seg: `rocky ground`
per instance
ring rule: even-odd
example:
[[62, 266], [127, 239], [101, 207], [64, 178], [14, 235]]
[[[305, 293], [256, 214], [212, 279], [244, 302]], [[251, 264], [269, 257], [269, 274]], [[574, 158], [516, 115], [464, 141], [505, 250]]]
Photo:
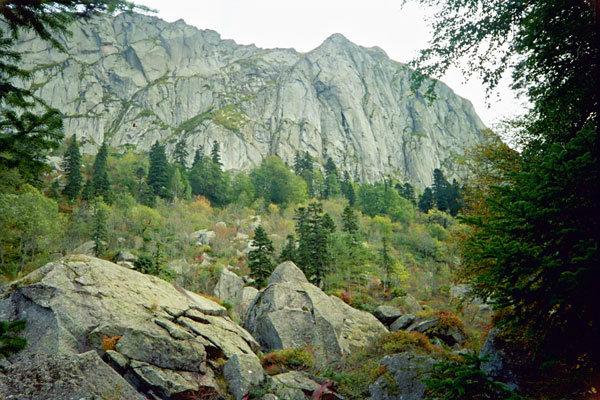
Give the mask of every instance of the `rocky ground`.
[[[421, 332], [459, 350], [465, 338], [460, 330], [440, 328], [440, 317], [424, 319], [389, 308], [379, 308], [373, 315], [353, 308], [309, 283], [301, 271], [291, 261], [279, 265], [271, 275], [268, 286], [261, 291], [244, 285], [244, 280], [225, 268], [213, 292], [229, 302], [243, 321], [243, 328], [228, 316], [229, 311], [217, 302], [156, 278], [110, 262], [83, 255], [73, 255], [52, 263], [1, 289], [0, 320], [24, 319], [27, 323], [23, 336], [27, 339], [27, 348], [2, 361], [0, 372], [0, 399], [179, 399], [256, 398], [269, 399], [340, 398], [331, 383], [306, 371], [289, 370], [269, 375], [263, 369], [259, 356], [272, 350], [292, 348], [310, 348], [318, 366], [333, 365], [354, 352], [369, 346], [380, 334], [399, 329]], [[392, 392], [389, 380], [381, 377], [370, 387], [371, 399], [422, 399], [424, 390], [421, 380], [434, 362], [431, 357], [405, 352], [382, 358], [381, 363], [396, 381]], [[498, 355], [491, 344], [486, 347], [489, 354]]]

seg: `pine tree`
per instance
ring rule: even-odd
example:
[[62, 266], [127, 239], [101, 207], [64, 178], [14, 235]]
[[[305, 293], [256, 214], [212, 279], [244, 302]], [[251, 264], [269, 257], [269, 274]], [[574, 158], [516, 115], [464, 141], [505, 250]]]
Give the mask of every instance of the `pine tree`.
[[331, 157], [328, 157], [325, 166], [325, 178], [323, 198], [327, 199], [332, 198], [339, 196], [340, 192], [340, 186], [339, 175], [337, 167]]
[[347, 233], [353, 237], [357, 237], [359, 227], [358, 226], [358, 220], [353, 208], [348, 205], [343, 210], [342, 218], [343, 226], [342, 231]]
[[356, 200], [356, 195], [352, 181], [350, 175], [347, 171], [344, 171], [344, 178], [341, 185], [341, 190], [345, 198], [347, 199], [350, 206], [354, 207]]
[[433, 172], [433, 179], [432, 192], [436, 208], [441, 211], [447, 211], [449, 204], [449, 184], [441, 170], [436, 168]]
[[288, 235], [286, 239], [286, 243], [282, 249], [280, 255], [278, 259], [279, 262], [283, 262], [288, 261], [297, 262], [297, 246], [296, 241], [294, 235]]
[[187, 148], [187, 144], [186, 144], [185, 140], [180, 140], [176, 145], [174, 150], [173, 157], [176, 165], [184, 171], [187, 169], [187, 159], [189, 155]]
[[409, 200], [412, 204], [416, 204], [415, 196], [415, 192], [414, 187], [409, 183], [407, 182], [403, 184], [397, 183], [395, 186], [396, 189], [401, 196], [406, 199]]
[[385, 276], [383, 284], [384, 284], [384, 289], [389, 288], [390, 283], [391, 279], [393, 264], [393, 260], [389, 253], [388, 240], [385, 235], [382, 239], [382, 247], [380, 251], [380, 260], [381, 266], [384, 272]]
[[152, 189], [155, 195], [165, 199], [169, 198], [168, 184], [169, 184], [168, 162], [164, 146], [157, 141], [151, 148], [149, 155], [149, 166], [147, 180], [148, 184]]
[[420, 211], [424, 213], [426, 213], [434, 207], [434, 202], [433, 193], [430, 187], [427, 187], [424, 191], [419, 200], [418, 206]]
[[94, 254], [98, 257], [104, 254], [107, 248], [108, 236], [108, 230], [107, 226], [108, 218], [108, 213], [107, 206], [103, 202], [101, 198], [96, 198], [94, 207], [93, 224], [93, 236], [92, 238], [94, 242]]
[[93, 197], [102, 197], [105, 201], [110, 203], [112, 198], [112, 194], [110, 182], [108, 175], [108, 147], [105, 141], [103, 142], [96, 156], [93, 167], [90, 188], [92, 198]]
[[330, 237], [331, 233], [335, 230], [335, 226], [329, 214], [323, 213], [322, 205], [319, 203], [310, 203], [307, 208], [301, 206], [296, 213], [296, 231], [299, 239], [297, 253], [297, 261], [300, 267], [304, 272], [309, 280], [316, 285], [321, 285], [323, 277], [328, 270], [331, 264]]
[[203, 163], [204, 159], [204, 146], [201, 145], [196, 149], [193, 162], [192, 167], [193, 168]]
[[73, 135], [69, 143], [64, 156], [64, 168], [66, 179], [66, 184], [62, 193], [68, 200], [73, 201], [78, 197], [82, 189], [83, 178], [81, 171], [81, 156], [78, 144], [75, 136]]
[[456, 216], [462, 208], [464, 204], [462, 193], [462, 189], [460, 185], [455, 178], [448, 188], [448, 200], [449, 202], [448, 207], [448, 211], [452, 216]]
[[90, 201], [94, 196], [92, 183], [90, 178], [85, 183], [82, 190], [81, 195], [82, 199], [86, 201]]
[[222, 166], [221, 158], [220, 153], [220, 146], [218, 142], [214, 140], [213, 145], [211, 151], [211, 159], [213, 163], [221, 168]]
[[270, 275], [274, 268], [273, 260], [272, 260], [274, 249], [273, 244], [262, 226], [258, 226], [255, 230], [252, 245], [256, 248], [248, 254], [248, 263], [251, 273], [251, 277], [255, 279], [256, 284], [259, 288], [265, 286]]

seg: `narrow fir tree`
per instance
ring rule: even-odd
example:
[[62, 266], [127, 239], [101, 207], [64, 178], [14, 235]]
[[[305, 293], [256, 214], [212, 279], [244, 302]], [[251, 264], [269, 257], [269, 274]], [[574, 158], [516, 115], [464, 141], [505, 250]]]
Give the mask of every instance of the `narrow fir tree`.
[[341, 187], [342, 193], [346, 199], [347, 199], [350, 206], [352, 207], [355, 205], [356, 201], [356, 195], [352, 181], [350, 175], [347, 171], [344, 171], [344, 178], [342, 182]]
[[108, 213], [107, 206], [103, 202], [101, 198], [97, 198], [94, 207], [93, 228], [94, 254], [98, 257], [104, 254], [107, 248], [108, 234], [107, 222], [108, 220]]
[[110, 203], [112, 197], [111, 186], [108, 174], [108, 147], [105, 141], [103, 142], [96, 156], [93, 167], [91, 181], [91, 193], [92, 197], [101, 197], [106, 201]]
[[424, 213], [426, 213], [434, 207], [434, 199], [432, 189], [428, 186], [424, 191], [419, 200], [418, 206], [420, 211]]
[[447, 211], [449, 204], [449, 184], [441, 170], [436, 168], [433, 172], [433, 181], [432, 190], [435, 206], [441, 211]]
[[353, 208], [348, 205], [343, 209], [342, 220], [343, 226], [341, 230], [355, 237], [358, 233], [358, 220]]
[[149, 157], [149, 166], [147, 180], [148, 184], [153, 190], [154, 194], [162, 198], [169, 198], [168, 183], [169, 185], [168, 162], [164, 146], [157, 141], [150, 150]]
[[297, 254], [297, 260], [300, 267], [304, 272], [309, 280], [316, 285], [321, 285], [324, 276], [331, 264], [330, 238], [331, 233], [335, 230], [335, 226], [330, 216], [323, 212], [321, 203], [310, 203], [307, 208], [301, 206], [296, 213], [296, 229], [299, 239]]
[[211, 151], [211, 158], [213, 163], [221, 168], [222, 164], [220, 154], [220, 146], [218, 142], [214, 140], [213, 145]]
[[270, 275], [274, 268], [272, 259], [274, 250], [273, 244], [262, 226], [258, 226], [255, 230], [252, 245], [256, 248], [248, 254], [248, 263], [251, 273], [251, 277], [255, 279], [256, 284], [259, 288], [265, 286]]
[[176, 144], [173, 155], [174, 160], [176, 165], [180, 168], [185, 171], [187, 168], [187, 159], [189, 155], [186, 142], [182, 139]]
[[22, 350], [26, 347], [27, 342], [25, 338], [21, 337], [21, 333], [25, 330], [26, 324], [26, 320], [20, 320], [10, 321], [2, 320], [0, 323], [0, 357], [7, 357], [12, 354]]
[[201, 145], [196, 149], [192, 166], [192, 169], [202, 164], [204, 160], [204, 146]]
[[382, 239], [382, 247], [380, 251], [380, 260], [381, 266], [384, 272], [385, 276], [383, 283], [385, 289], [389, 288], [390, 284], [391, 276], [392, 272], [393, 260], [389, 253], [388, 240], [385, 235]]
[[278, 261], [281, 262], [289, 261], [296, 262], [297, 260], [297, 248], [296, 241], [294, 235], [288, 235], [286, 239], [286, 243], [282, 249]]
[[81, 156], [78, 144], [74, 134], [69, 142], [68, 147], [64, 155], [63, 166], [66, 178], [66, 183], [62, 193], [68, 200], [73, 201], [78, 197], [82, 189], [83, 179], [81, 171]]
[[325, 166], [325, 177], [324, 190], [323, 197], [327, 199], [332, 198], [339, 196], [340, 192], [340, 186], [339, 175], [337, 167], [331, 157], [328, 157]]

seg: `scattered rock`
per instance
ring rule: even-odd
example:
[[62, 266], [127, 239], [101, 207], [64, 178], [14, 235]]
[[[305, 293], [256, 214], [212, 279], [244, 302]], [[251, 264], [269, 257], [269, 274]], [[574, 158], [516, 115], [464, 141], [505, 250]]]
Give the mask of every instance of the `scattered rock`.
[[269, 286], [260, 293], [249, 308], [245, 322], [245, 326], [257, 339], [265, 351], [287, 348], [312, 347], [316, 354], [316, 359], [323, 363], [338, 361], [343, 355], [351, 353], [355, 349], [364, 348], [373, 338], [388, 330], [371, 314], [354, 309], [335, 296], [328, 296], [317, 287], [309, 283], [300, 269], [289, 261], [278, 266], [269, 278]]
[[390, 325], [399, 318], [403, 314], [402, 311], [395, 307], [385, 305], [381, 305], [376, 308], [373, 314], [381, 322], [386, 325]]
[[131, 262], [131, 263], [135, 262], [138, 258], [138, 257], [128, 251], [120, 251], [115, 257], [115, 261], [118, 262]]
[[429, 357], [415, 354], [408, 352], [384, 357], [379, 365], [384, 366], [386, 371], [384, 375], [378, 378], [369, 388], [371, 396], [371, 400], [424, 400], [425, 386], [422, 380], [427, 377], [435, 361]]
[[197, 245], [210, 245], [216, 237], [216, 233], [211, 230], [203, 229], [192, 233], [192, 237], [194, 241], [195, 240]]
[[393, 322], [390, 326], [390, 330], [395, 332], [396, 331], [403, 330], [407, 328], [416, 320], [416, 316], [415, 316], [411, 314], [407, 314], [400, 317]]
[[252, 386], [259, 385], [264, 379], [264, 372], [261, 364], [258, 358], [253, 354], [236, 354], [229, 359], [225, 365], [223, 370], [224, 376], [228, 383], [229, 390], [237, 400], [242, 400]]

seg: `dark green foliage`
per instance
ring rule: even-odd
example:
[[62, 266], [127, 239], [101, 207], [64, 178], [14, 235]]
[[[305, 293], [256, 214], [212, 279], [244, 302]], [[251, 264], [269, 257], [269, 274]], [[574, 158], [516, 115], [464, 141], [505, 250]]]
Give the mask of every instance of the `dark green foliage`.
[[446, 179], [442, 171], [436, 168], [433, 172], [433, 177], [432, 192], [435, 205], [438, 210], [443, 211], [447, 211], [450, 203], [449, 183]]
[[187, 144], [186, 144], [185, 140], [180, 140], [176, 145], [173, 153], [173, 157], [176, 165], [180, 168], [185, 171], [187, 168], [187, 159], [189, 155], [187, 148]]
[[204, 148], [201, 144], [198, 149], [196, 149], [193, 162], [192, 167], [193, 168], [201, 164], [204, 160]]
[[107, 251], [108, 233], [108, 229], [107, 225], [108, 219], [108, 213], [107, 206], [103, 203], [101, 198], [96, 198], [93, 217], [93, 235], [92, 239], [94, 242], [94, 254], [98, 257], [102, 256]]
[[150, 148], [149, 159], [149, 166], [147, 180], [148, 184], [152, 189], [155, 195], [165, 199], [171, 198], [168, 188], [169, 182], [169, 167], [164, 145], [161, 145], [158, 141]]
[[452, 216], [456, 216], [460, 210], [464, 207], [464, 202], [462, 194], [463, 190], [455, 178], [452, 183], [448, 187], [448, 199], [449, 197], [448, 206], [448, 211]]
[[48, 197], [49, 197], [55, 200], [59, 200], [60, 198], [60, 184], [58, 180], [54, 180], [50, 186], [50, 188], [48, 192]]
[[220, 154], [220, 146], [218, 142], [214, 140], [213, 145], [211, 151], [211, 158], [212, 162], [220, 168], [222, 167], [222, 164]]
[[491, 88], [497, 84], [504, 71], [512, 69], [513, 87], [528, 97], [532, 110], [518, 126], [516, 134], [523, 151], [516, 168], [505, 173], [506, 178], [485, 188], [484, 203], [468, 220], [476, 227], [465, 248], [466, 274], [472, 276], [479, 296], [490, 296], [497, 309], [504, 309], [501, 329], [520, 334], [529, 355], [524, 359], [529, 382], [545, 381], [545, 386], [531, 385], [527, 390], [538, 393], [539, 398], [589, 398], [600, 366], [600, 312], [596, 304], [600, 285], [600, 179], [600, 5], [598, 1], [508, 1], [491, 3], [479, 0], [450, 0], [440, 1], [421, 0], [426, 4], [434, 4], [438, 11], [434, 19], [434, 46], [424, 51], [420, 60], [423, 73], [441, 74], [464, 59], [471, 60], [466, 65], [481, 77]]
[[230, 182], [229, 175], [221, 170], [220, 166], [209, 159], [205, 159], [201, 162], [196, 164], [189, 173], [189, 180], [193, 195], [201, 195], [205, 197], [214, 205], [219, 206], [223, 206], [229, 203], [230, 199], [229, 193], [230, 191]]
[[436, 364], [430, 376], [424, 380], [426, 387], [426, 400], [520, 400], [523, 399], [506, 385], [500, 382], [495, 381], [486, 375], [481, 369], [482, 360], [475, 355], [465, 353], [463, 361], [443, 361]]
[[81, 171], [81, 156], [78, 144], [75, 136], [73, 136], [69, 142], [67, 149], [64, 156], [64, 170], [66, 178], [66, 184], [63, 190], [63, 195], [71, 201], [74, 201], [79, 195], [82, 189], [83, 183], [83, 179]]
[[388, 238], [385, 236], [383, 236], [382, 241], [382, 246], [380, 250], [380, 262], [383, 272], [384, 270], [385, 276], [383, 282], [384, 288], [388, 287], [391, 280], [392, 271], [393, 267], [394, 260], [392, 258], [390, 254], [390, 250], [388, 244]]
[[431, 188], [427, 187], [424, 191], [422, 195], [420, 196], [418, 206], [420, 211], [424, 213], [426, 213], [434, 207], [434, 197]]
[[12, 354], [22, 350], [27, 346], [27, 340], [19, 336], [26, 326], [26, 321], [22, 320], [10, 321], [4, 321], [0, 321], [0, 356], [7, 357]]
[[314, 161], [312, 157], [308, 152], [302, 154], [296, 153], [294, 165], [294, 170], [295, 174], [301, 177], [306, 183], [309, 197], [315, 197], [317, 194], [317, 190], [315, 187], [315, 174]]
[[397, 183], [395, 186], [396, 189], [401, 196], [406, 199], [410, 201], [411, 203], [416, 205], [416, 199], [414, 187], [409, 183], [407, 182], [403, 184]]
[[339, 196], [341, 190], [340, 186], [339, 175], [337, 167], [331, 157], [328, 157], [325, 166], [325, 180], [324, 185], [323, 198], [327, 199], [332, 198]]
[[90, 199], [93, 197], [101, 197], [106, 201], [110, 203], [112, 199], [112, 191], [108, 173], [108, 167], [107, 163], [108, 157], [108, 147], [105, 141], [101, 146], [95, 158], [90, 184], [90, 189], [91, 196], [86, 198]]
[[256, 248], [248, 253], [248, 266], [251, 272], [251, 277], [255, 279], [256, 285], [260, 288], [265, 286], [270, 275], [274, 269], [273, 258], [274, 248], [272, 243], [263, 227], [259, 225], [254, 232], [254, 238], [251, 244]]
[[159, 269], [155, 263], [153, 257], [149, 255], [141, 255], [133, 262], [135, 270], [147, 274], [154, 275], [158, 275]]
[[296, 212], [296, 230], [298, 238], [297, 261], [300, 267], [311, 282], [317, 285], [321, 285], [323, 277], [330, 267], [332, 260], [329, 243], [331, 233], [336, 229], [331, 218], [328, 214], [323, 212], [322, 205], [314, 202], [305, 207], [300, 207]]
[[348, 172], [344, 170], [344, 178], [341, 184], [341, 191], [344, 197], [347, 199], [350, 206], [354, 207], [356, 200], [356, 195], [352, 181]]
[[296, 262], [297, 258], [297, 247], [296, 240], [294, 235], [287, 235], [286, 242], [284, 246], [281, 251], [278, 261], [281, 262], [289, 261]]
[[358, 232], [358, 219], [355, 212], [353, 208], [348, 205], [343, 209], [342, 220], [343, 226], [342, 231], [347, 233], [353, 236], [357, 236]]

